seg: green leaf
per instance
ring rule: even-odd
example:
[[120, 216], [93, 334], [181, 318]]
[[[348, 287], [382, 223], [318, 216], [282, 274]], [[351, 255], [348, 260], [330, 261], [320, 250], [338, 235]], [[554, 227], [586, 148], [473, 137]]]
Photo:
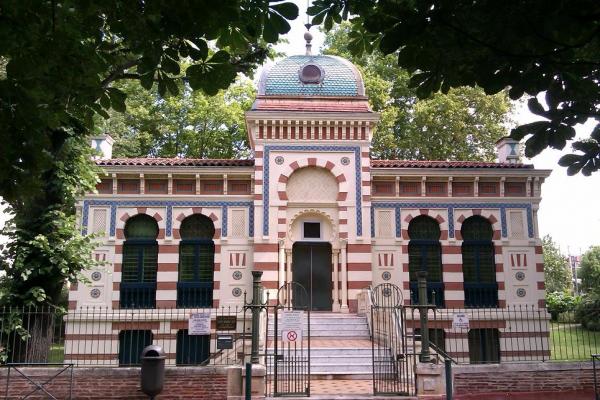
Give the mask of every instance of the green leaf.
[[237, 74], [233, 66], [229, 63], [230, 55], [224, 51], [219, 51], [212, 56], [207, 62], [193, 65], [187, 68], [186, 73], [190, 86], [195, 90], [199, 89], [210, 95], [215, 95], [221, 89], [225, 89], [234, 81]]
[[205, 40], [199, 39], [194, 42], [191, 41], [187, 41], [189, 54], [192, 60], [196, 61], [205, 60], [208, 56], [208, 46]]
[[126, 112], [126, 101], [127, 95], [122, 91], [116, 88], [112, 87], [107, 89], [108, 94], [110, 98], [112, 108], [118, 112]]
[[175, 61], [167, 57], [163, 57], [161, 61], [161, 68], [164, 72], [169, 73], [173, 75], [178, 75], [180, 72], [180, 68], [179, 64]]
[[277, 42], [278, 38], [278, 34], [274, 26], [270, 21], [268, 18], [264, 25], [263, 32], [263, 36], [264, 40], [268, 43], [273, 43]]
[[269, 6], [274, 10], [289, 20], [292, 20], [298, 18], [299, 10], [296, 4], [288, 2], [285, 3], [282, 3]]
[[533, 97], [528, 100], [528, 107], [530, 111], [534, 114], [542, 116], [545, 116], [546, 112], [543, 107], [535, 97]]
[[325, 12], [321, 12], [313, 17], [311, 21], [311, 25], [315, 26], [320, 25], [323, 21], [326, 15], [326, 13]]

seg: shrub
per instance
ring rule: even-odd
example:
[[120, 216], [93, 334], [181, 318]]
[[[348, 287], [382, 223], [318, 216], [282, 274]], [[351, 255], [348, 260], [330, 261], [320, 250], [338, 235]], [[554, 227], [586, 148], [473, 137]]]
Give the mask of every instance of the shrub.
[[575, 315], [577, 322], [581, 323], [584, 328], [593, 331], [600, 331], [600, 295], [595, 293], [593, 294], [587, 294], [577, 306]]
[[546, 305], [552, 321], [557, 321], [560, 314], [565, 312], [574, 311], [579, 302], [580, 302], [579, 297], [575, 297], [567, 293], [563, 292], [553, 292], [551, 293], [547, 293], [546, 298]]

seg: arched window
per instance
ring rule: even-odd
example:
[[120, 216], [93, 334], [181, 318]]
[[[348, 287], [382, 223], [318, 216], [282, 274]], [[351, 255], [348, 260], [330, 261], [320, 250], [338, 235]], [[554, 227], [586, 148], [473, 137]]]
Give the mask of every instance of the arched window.
[[140, 214], [127, 220], [124, 232], [126, 239], [123, 246], [122, 277], [120, 287], [120, 308], [155, 308], [156, 283], [158, 258], [158, 245], [156, 240], [159, 231], [156, 219], [144, 214]]
[[179, 272], [177, 302], [177, 307], [212, 307], [213, 295], [214, 253], [214, 245], [213, 238], [215, 231], [213, 221], [205, 215], [195, 214], [183, 220], [180, 229], [181, 241], [179, 251]]
[[491, 223], [486, 219], [480, 216], [472, 216], [464, 221], [462, 225], [461, 232], [463, 239], [462, 250], [465, 303], [465, 307], [497, 307], [498, 301], [498, 286], [496, 280], [493, 239], [493, 229]]
[[410, 238], [409, 245], [409, 274], [411, 293], [411, 301], [418, 305], [417, 271], [427, 271], [427, 281], [428, 303], [434, 303], [441, 308], [444, 303], [444, 292], [442, 275], [441, 252], [441, 248], [439, 240], [441, 234], [438, 221], [430, 217], [422, 215], [415, 218], [409, 223], [408, 232]]

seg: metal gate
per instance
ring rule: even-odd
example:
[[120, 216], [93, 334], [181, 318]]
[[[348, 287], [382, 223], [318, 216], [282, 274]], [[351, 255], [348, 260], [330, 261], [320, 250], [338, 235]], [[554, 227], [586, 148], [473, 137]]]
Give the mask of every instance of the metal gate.
[[374, 395], [412, 395], [416, 394], [415, 381], [416, 353], [409, 353], [408, 349], [413, 346], [408, 346], [406, 331], [406, 315], [401, 290], [395, 285], [388, 283], [377, 285], [371, 292], [371, 327], [373, 374], [373, 387]]
[[278, 290], [277, 303], [274, 314], [273, 341], [273, 397], [296, 396], [310, 397], [310, 318], [311, 302], [305, 287], [296, 282], [288, 282]]

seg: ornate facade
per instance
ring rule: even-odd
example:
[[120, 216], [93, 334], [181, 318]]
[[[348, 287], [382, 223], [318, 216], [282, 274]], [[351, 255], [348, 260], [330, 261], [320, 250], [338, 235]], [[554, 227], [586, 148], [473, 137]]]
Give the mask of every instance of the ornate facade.
[[251, 292], [251, 270], [263, 270], [263, 284], [274, 300], [276, 289], [291, 280], [302, 283], [311, 293], [313, 310], [356, 313], [358, 293], [365, 287], [388, 281], [402, 287], [405, 303], [416, 299], [414, 271], [429, 270], [429, 296], [441, 307], [502, 307], [515, 304], [535, 304], [543, 308], [544, 290], [543, 260], [536, 216], [541, 199], [541, 185], [550, 172], [519, 163], [517, 142], [505, 138], [498, 142], [498, 163], [472, 162], [372, 160], [368, 149], [379, 118], [370, 108], [359, 71], [347, 61], [337, 57], [308, 55], [288, 57], [263, 73], [255, 103], [245, 118], [254, 158], [250, 160], [217, 160], [149, 158], [127, 159], [110, 158], [110, 138], [95, 138], [92, 144], [105, 154], [97, 163], [105, 173], [96, 191], [80, 201], [82, 232], [97, 234], [99, 245], [93, 256], [107, 265], [89, 273], [89, 282], [72, 287], [69, 307], [101, 306], [116, 309], [241, 306], [244, 292]]

